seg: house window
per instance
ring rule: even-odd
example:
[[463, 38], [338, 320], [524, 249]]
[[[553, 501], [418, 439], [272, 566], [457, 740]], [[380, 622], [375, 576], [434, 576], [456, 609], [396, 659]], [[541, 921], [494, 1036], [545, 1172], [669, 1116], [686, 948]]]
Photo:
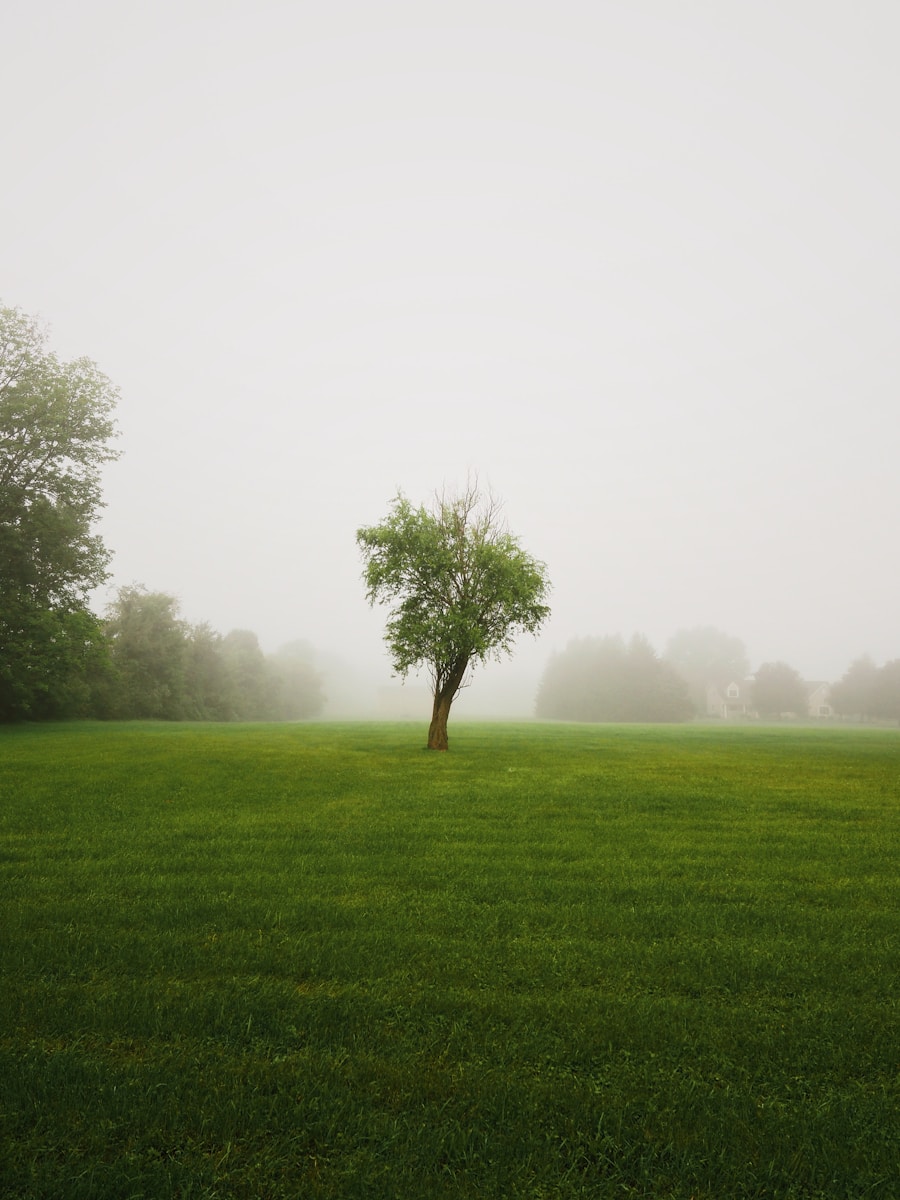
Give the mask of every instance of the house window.
[[734, 699], [738, 698], [739, 694], [739, 689], [736, 684], [732, 683], [728, 687], [726, 695], [730, 699]]

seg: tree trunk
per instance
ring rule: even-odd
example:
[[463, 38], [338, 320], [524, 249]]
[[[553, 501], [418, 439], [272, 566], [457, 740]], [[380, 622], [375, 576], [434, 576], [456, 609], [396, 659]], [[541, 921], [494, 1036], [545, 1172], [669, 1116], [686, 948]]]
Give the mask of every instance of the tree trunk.
[[469, 655], [463, 654], [456, 659], [448, 672], [439, 674], [435, 671], [435, 678], [441, 679], [442, 683], [435, 686], [432, 718], [428, 736], [428, 749], [447, 751], [448, 745], [447, 724], [451, 706], [461, 687], [469, 665]]
[[447, 751], [449, 745], [447, 730], [447, 723], [454, 694], [448, 694], [447, 689], [435, 693], [432, 718], [428, 734], [427, 748], [433, 750]]

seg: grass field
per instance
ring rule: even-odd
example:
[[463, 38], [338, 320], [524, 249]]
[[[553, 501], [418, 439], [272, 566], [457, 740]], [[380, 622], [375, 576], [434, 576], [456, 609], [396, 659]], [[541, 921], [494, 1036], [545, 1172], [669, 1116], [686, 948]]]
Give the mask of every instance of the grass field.
[[258, 1198], [651, 1197], [715, 1200], [744, 1197], [898, 1197], [900, 1187], [900, 733], [885, 730], [457, 724], [447, 756], [423, 751], [424, 730], [409, 725], [191, 726], [85, 724], [0, 729], [0, 1195], [19, 1198]]

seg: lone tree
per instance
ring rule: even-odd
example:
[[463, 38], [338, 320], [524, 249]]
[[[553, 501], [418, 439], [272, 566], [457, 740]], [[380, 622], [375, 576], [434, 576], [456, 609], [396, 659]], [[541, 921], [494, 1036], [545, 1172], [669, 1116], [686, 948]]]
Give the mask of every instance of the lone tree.
[[500, 502], [471, 482], [460, 495], [437, 495], [431, 509], [413, 507], [400, 492], [392, 503], [390, 514], [381, 524], [358, 529], [356, 537], [365, 561], [364, 577], [369, 602], [392, 605], [385, 635], [395, 669], [403, 678], [415, 667], [426, 666], [432, 680], [434, 701], [427, 748], [441, 751], [448, 748], [447, 724], [451, 706], [475, 664], [510, 653], [514, 639], [520, 632], [535, 633], [551, 611], [546, 603], [550, 588], [545, 565], [525, 553], [502, 519]]

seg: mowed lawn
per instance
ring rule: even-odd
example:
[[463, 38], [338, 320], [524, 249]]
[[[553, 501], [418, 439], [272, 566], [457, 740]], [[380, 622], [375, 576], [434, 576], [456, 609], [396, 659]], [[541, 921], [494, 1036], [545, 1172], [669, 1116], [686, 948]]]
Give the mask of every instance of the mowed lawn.
[[0, 729], [0, 1195], [21, 1198], [202, 1198], [663, 1197], [895, 1197], [900, 1195], [900, 733], [894, 730], [457, 724], [446, 756], [423, 751], [425, 729], [412, 725], [193, 726], [81, 724]]

